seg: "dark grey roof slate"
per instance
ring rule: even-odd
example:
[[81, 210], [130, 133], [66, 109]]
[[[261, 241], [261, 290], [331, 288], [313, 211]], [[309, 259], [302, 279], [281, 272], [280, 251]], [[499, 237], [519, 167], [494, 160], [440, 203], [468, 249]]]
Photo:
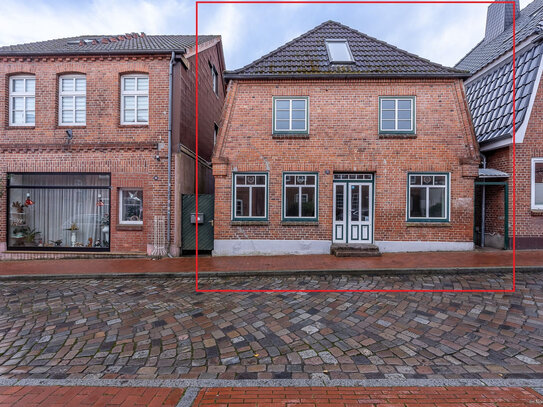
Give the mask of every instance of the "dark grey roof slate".
[[[327, 21], [248, 65], [242, 68], [224, 73], [225, 79], [243, 78], [343, 76], [395, 77], [399, 76], [438, 77], [448, 76], [459, 77], [467, 77], [466, 72], [442, 66], [407, 52], [336, 22], [332, 21]], [[325, 43], [325, 39], [346, 39], [353, 55], [355, 63], [330, 63]]]
[[[192, 35], [143, 35], [139, 34], [129, 35], [133, 38], [127, 38], [126, 35], [88, 35], [58, 39], [0, 47], [0, 55], [55, 55], [66, 54], [70, 55], [91, 54], [127, 54], [150, 53], [169, 53], [173, 51], [182, 51], [186, 48], [194, 46], [196, 41], [196, 37]], [[214, 35], [201, 35], [197, 37], [199, 44], [203, 43], [218, 37]], [[112, 40], [114, 38], [118, 39], [116, 41]]]
[[[495, 141], [512, 136], [513, 126], [512, 102], [513, 96], [513, 85], [512, 58], [484, 75], [465, 85], [467, 98], [469, 105], [478, 142], [484, 142]], [[516, 57], [515, 104], [515, 130], [520, 126], [525, 118], [530, 98], [534, 89], [534, 85], [543, 52], [543, 44], [539, 44], [524, 52]]]
[[[512, 25], [491, 41], [482, 41], [469, 52], [461, 61], [456, 64], [455, 68], [466, 70], [474, 73], [487, 65], [499, 57], [512, 49], [512, 36], [513, 28]], [[522, 10], [516, 17], [516, 32], [515, 39], [517, 44], [534, 34], [538, 34], [542, 32], [540, 23], [543, 19], [543, 0], [534, 0]]]

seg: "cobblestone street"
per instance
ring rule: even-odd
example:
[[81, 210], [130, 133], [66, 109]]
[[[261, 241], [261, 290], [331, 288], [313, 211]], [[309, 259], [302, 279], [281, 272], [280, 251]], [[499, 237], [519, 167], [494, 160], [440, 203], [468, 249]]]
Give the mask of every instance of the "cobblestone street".
[[[195, 293], [193, 279], [153, 279], [51, 280], [24, 282], [2, 282], [0, 287], [0, 373], [3, 378], [94, 379], [138, 378], [201, 379], [294, 379], [328, 378], [333, 379], [515, 378], [543, 379], [543, 293], [540, 273], [518, 273], [515, 293], [292, 293]], [[353, 276], [281, 278], [277, 277], [206, 279], [200, 281], [200, 288], [308, 288], [441, 288], [464, 289], [476, 288], [507, 289], [511, 288], [511, 276], [506, 274], [450, 274], [441, 276], [412, 276], [380, 277]]]

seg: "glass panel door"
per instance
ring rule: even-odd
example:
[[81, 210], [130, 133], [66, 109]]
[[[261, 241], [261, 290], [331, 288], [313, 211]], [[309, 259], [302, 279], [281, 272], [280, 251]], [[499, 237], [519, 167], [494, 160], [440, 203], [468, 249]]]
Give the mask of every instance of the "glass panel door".
[[334, 192], [333, 201], [334, 205], [333, 236], [333, 243], [346, 243], [346, 220], [345, 207], [346, 201], [345, 197], [346, 193], [346, 183], [333, 183]]

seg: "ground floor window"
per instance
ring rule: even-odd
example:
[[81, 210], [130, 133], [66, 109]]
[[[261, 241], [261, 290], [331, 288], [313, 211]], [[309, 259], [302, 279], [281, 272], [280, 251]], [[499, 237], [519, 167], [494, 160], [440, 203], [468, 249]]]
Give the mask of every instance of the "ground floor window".
[[108, 250], [110, 242], [110, 218], [110, 175], [90, 173], [75, 174], [67, 173], [9, 173], [8, 178], [8, 249], [87, 250]]
[[268, 184], [267, 179], [268, 175], [264, 173], [234, 173], [233, 190], [234, 220], [247, 219], [267, 219], [267, 214]]
[[531, 186], [532, 194], [532, 209], [543, 209], [543, 158], [533, 158], [532, 161], [532, 188]]
[[410, 173], [408, 176], [408, 213], [408, 221], [448, 221], [449, 181], [449, 174], [439, 173]]
[[120, 224], [130, 224], [143, 225], [143, 191], [140, 189], [121, 189], [119, 195], [119, 220]]
[[283, 184], [284, 188], [283, 195], [283, 218], [286, 220], [317, 220], [317, 202], [318, 198], [317, 187], [317, 173], [283, 173]]

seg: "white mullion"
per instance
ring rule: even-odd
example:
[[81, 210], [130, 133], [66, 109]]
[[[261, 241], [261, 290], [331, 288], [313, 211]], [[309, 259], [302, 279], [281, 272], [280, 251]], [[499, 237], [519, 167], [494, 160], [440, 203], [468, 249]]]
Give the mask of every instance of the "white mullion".
[[430, 218], [429, 213], [429, 191], [430, 187], [428, 186], [426, 186], [426, 218]]
[[293, 127], [292, 123], [293, 117], [293, 99], [289, 99], [289, 131], [292, 131]]
[[299, 186], [299, 218], [303, 217], [302, 216], [302, 186]]
[[398, 109], [399, 103], [399, 99], [395, 99], [394, 101], [395, 105], [395, 130], [396, 132], [399, 128], [399, 122], [398, 124], [399, 117], [399, 113]]
[[[249, 186], [249, 212], [248, 216], [251, 217], [252, 217], [252, 186]], [[255, 177], [255, 181], [256, 183], [256, 179]]]

